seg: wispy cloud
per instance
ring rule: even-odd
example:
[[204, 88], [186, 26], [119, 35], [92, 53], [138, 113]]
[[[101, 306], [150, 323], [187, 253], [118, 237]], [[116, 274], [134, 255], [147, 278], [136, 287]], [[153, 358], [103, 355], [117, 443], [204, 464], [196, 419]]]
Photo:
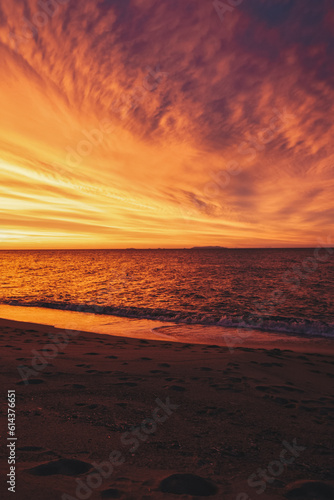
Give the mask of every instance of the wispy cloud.
[[[243, 2], [221, 22], [212, 3], [195, 0], [113, 0], [76, 2], [72, 0], [19, 0], [15, 3], [0, 1], [0, 104], [1, 108], [0, 131], [1, 225], [6, 236], [0, 245], [4, 247], [78, 247], [179, 246], [214, 244], [245, 246], [313, 245], [318, 235], [324, 234], [333, 219], [334, 203], [332, 199], [334, 158], [333, 129], [330, 111], [333, 105], [334, 8], [330, 0]], [[206, 187], [233, 162], [238, 162], [241, 171], [215, 192]], [[291, 117], [278, 127], [269, 129], [280, 112]], [[102, 123], [111, 125], [100, 141], [94, 141], [94, 131], [101, 130]]]

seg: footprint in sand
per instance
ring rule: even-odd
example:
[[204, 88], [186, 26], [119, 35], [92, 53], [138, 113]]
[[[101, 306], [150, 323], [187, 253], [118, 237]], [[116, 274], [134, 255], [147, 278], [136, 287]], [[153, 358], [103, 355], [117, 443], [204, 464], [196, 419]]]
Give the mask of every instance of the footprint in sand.
[[64, 384], [64, 387], [72, 387], [74, 389], [84, 389], [87, 387], [81, 384]]
[[88, 472], [92, 468], [91, 464], [79, 460], [73, 459], [60, 459], [52, 462], [45, 463], [33, 468], [28, 471], [31, 475], [42, 476], [58, 475], [75, 476]]
[[275, 397], [274, 400], [276, 402], [279, 404], [286, 405], [290, 403], [290, 400], [286, 399], [287, 398]]
[[287, 386], [272, 386], [280, 390], [284, 390], [290, 392], [304, 393], [305, 391], [301, 389], [295, 387]]
[[322, 481], [298, 481], [287, 486], [285, 495], [285, 498], [293, 500], [334, 500], [334, 487]]
[[19, 451], [30, 452], [35, 452], [42, 451], [43, 449], [42, 447], [32, 446], [23, 446], [18, 448]]
[[255, 389], [262, 392], [277, 393], [279, 393], [280, 392], [272, 387], [268, 386], [256, 386]]
[[121, 382], [123, 383], [118, 383], [113, 385], [120, 386], [135, 387], [139, 386], [138, 385], [137, 383], [131, 382]]
[[177, 391], [178, 392], [182, 392], [186, 391], [186, 388], [182, 386], [175, 385], [171, 385], [173, 386], [167, 387], [171, 390]]
[[101, 492], [101, 498], [105, 498], [107, 499], [112, 498], [110, 499], [114, 498], [116, 499], [121, 498], [122, 494], [122, 493], [120, 490], [113, 488], [109, 489], [108, 489]]
[[185, 495], [204, 496], [209, 496], [214, 495], [218, 492], [218, 488], [212, 481], [208, 480], [196, 475], [192, 474], [174, 474], [162, 480], [159, 486], [159, 490], [164, 493], [170, 493], [180, 495], [187, 494]]
[[24, 380], [17, 382], [17, 385], [37, 385], [45, 382], [44, 380], [40, 379], [29, 379], [25, 381]]

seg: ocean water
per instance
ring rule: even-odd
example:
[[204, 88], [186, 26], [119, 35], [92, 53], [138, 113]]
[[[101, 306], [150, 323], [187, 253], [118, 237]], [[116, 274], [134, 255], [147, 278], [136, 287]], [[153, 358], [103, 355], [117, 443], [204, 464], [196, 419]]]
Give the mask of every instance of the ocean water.
[[182, 250], [98, 250], [64, 251], [0, 251], [1, 284], [0, 289], [0, 304], [75, 311], [108, 317], [123, 317], [158, 321], [160, 327], [166, 322], [166, 335], [171, 325], [191, 325], [187, 332], [196, 331], [197, 325], [205, 325], [290, 333], [302, 336], [319, 336], [334, 337], [334, 250], [322, 249], [316, 253], [313, 249], [248, 249], [238, 250], [216, 249], [186, 249]]

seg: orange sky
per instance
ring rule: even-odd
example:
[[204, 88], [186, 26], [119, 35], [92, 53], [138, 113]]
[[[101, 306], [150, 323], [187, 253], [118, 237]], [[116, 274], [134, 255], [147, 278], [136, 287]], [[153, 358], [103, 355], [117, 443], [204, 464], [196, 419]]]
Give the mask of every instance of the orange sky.
[[80, 248], [177, 247], [204, 245], [247, 247], [315, 246], [332, 232], [334, 209], [333, 185], [334, 155], [332, 115], [333, 109], [333, 83], [334, 13], [331, 1], [264, 1], [244, 2], [219, 17], [212, 2], [196, 0], [106, 0], [102, 1], [46, 0], [0, 1], [0, 208], [1, 212], [0, 249], [23, 248]]

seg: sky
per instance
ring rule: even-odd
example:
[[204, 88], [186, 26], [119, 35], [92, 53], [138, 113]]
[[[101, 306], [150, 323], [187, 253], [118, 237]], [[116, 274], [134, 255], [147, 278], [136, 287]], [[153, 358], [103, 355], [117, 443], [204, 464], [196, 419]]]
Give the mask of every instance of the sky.
[[232, 247], [313, 247], [332, 236], [334, 217], [333, 175], [334, 169], [333, 114], [334, 92], [334, 6], [332, 0], [80, 0], [0, 0], [0, 249], [61, 248], [145, 248], [217, 245]]

